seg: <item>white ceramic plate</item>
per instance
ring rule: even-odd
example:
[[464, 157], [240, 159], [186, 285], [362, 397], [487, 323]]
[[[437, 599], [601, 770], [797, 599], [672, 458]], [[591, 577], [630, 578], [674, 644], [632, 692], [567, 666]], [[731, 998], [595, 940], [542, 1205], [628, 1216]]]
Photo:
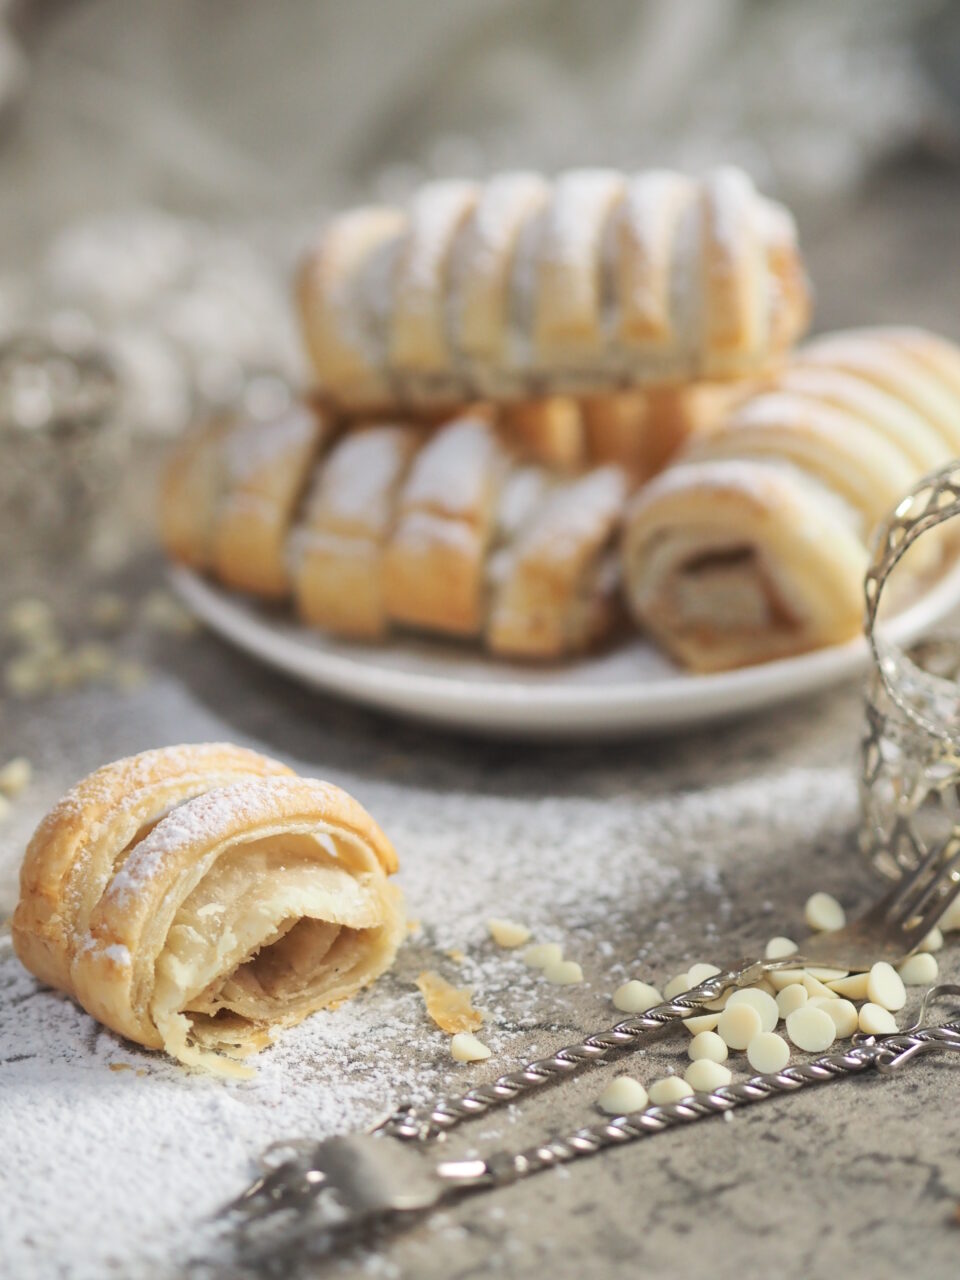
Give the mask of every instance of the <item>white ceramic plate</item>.
[[[680, 671], [640, 636], [609, 653], [557, 668], [539, 669], [497, 661], [468, 646], [403, 637], [377, 646], [340, 642], [297, 624], [286, 615], [215, 586], [187, 569], [170, 570], [173, 587], [188, 607], [215, 632], [254, 656], [308, 684], [353, 701], [418, 720], [474, 732], [520, 736], [581, 738], [646, 733], [717, 721], [823, 689], [866, 672], [870, 661], [864, 638], [799, 656], [721, 674], [694, 675]], [[887, 634], [899, 644], [910, 643], [946, 617], [960, 602], [960, 561], [916, 602], [886, 622]]]

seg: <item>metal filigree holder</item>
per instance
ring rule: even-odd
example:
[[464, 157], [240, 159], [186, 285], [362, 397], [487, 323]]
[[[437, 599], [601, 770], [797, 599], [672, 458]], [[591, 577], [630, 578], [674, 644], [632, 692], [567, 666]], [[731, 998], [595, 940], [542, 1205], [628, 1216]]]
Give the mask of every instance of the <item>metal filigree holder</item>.
[[945, 859], [960, 847], [960, 637], [941, 637], [920, 642], [905, 651], [892, 644], [876, 626], [883, 591], [894, 568], [919, 538], [960, 514], [960, 463], [951, 463], [921, 480], [882, 524], [876, 535], [874, 558], [865, 581], [866, 606], [865, 629], [875, 662], [867, 686], [866, 727], [862, 744], [861, 799], [862, 803], [861, 848], [881, 873], [894, 878], [915, 868], [927, 853], [939, 846]]

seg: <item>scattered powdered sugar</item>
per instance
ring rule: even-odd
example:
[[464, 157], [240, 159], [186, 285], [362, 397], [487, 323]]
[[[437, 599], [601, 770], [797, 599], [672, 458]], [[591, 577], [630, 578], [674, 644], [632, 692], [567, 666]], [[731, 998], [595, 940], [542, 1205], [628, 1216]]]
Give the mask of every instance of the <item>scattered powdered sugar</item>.
[[[830, 761], [820, 767], [760, 766], [755, 772], [715, 770], [706, 789], [677, 789], [677, 773], [641, 774], [614, 795], [487, 794], [480, 772], [475, 793], [436, 785], [411, 785], [325, 768], [323, 773], [355, 794], [378, 817], [398, 848], [410, 917], [417, 922], [391, 972], [358, 998], [280, 1034], [276, 1045], [254, 1059], [258, 1075], [249, 1082], [225, 1081], [186, 1070], [171, 1061], [118, 1039], [62, 996], [39, 988], [0, 935], [0, 1128], [6, 1189], [0, 1200], [0, 1229], [8, 1274], [90, 1280], [108, 1273], [150, 1278], [181, 1275], [185, 1257], [219, 1247], [200, 1220], [251, 1178], [255, 1153], [272, 1141], [298, 1135], [322, 1135], [363, 1126], [403, 1098], [419, 1100], [487, 1078], [614, 1018], [608, 996], [624, 973], [662, 982], [690, 959], [730, 958], [799, 923], [795, 918], [743, 917], [738, 905], [766, 867], [777, 890], [777, 911], [804, 899], [802, 887], [837, 887], [828, 875], [856, 817], [853, 775]], [[448, 1037], [431, 1025], [413, 983], [424, 968], [435, 968], [456, 985], [470, 987], [487, 1020], [481, 1034], [494, 1053], [489, 1063], [465, 1067], [451, 1060]], [[537, 941], [557, 940], [583, 967], [587, 982], [576, 988], [555, 988], [489, 939], [487, 918], [507, 914], [530, 926]], [[515, 1107], [475, 1125], [469, 1139], [479, 1144], [509, 1142]], [[391, 1260], [375, 1251], [364, 1258], [369, 1274], [391, 1274]], [[430, 1227], [452, 1241], [461, 1226], [437, 1217]]]

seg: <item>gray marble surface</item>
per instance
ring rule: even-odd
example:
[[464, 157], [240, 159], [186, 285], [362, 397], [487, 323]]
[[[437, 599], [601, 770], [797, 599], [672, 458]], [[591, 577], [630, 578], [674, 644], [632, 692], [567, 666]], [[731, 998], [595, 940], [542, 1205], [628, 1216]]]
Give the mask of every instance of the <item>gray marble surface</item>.
[[[134, 627], [120, 646], [148, 665], [149, 682], [129, 694], [95, 687], [2, 707], [4, 752], [24, 753], [36, 763], [37, 779], [0, 833], [0, 864], [9, 874], [33, 820], [72, 780], [106, 759], [172, 741], [224, 738], [250, 743], [352, 789], [384, 821], [399, 846], [410, 909], [424, 923], [427, 943], [413, 942], [390, 980], [356, 1016], [373, 1020], [397, 1008], [423, 961], [457, 942], [468, 952], [467, 973], [481, 1005], [493, 1006], [491, 1063], [451, 1073], [442, 1037], [430, 1036], [417, 1009], [386, 1065], [362, 1053], [323, 1068], [291, 1033], [286, 1055], [268, 1066], [280, 1088], [303, 1096], [298, 1111], [258, 1092], [245, 1099], [258, 1124], [219, 1152], [210, 1184], [211, 1204], [242, 1182], [257, 1144], [288, 1133], [348, 1082], [359, 1093], [349, 1117], [372, 1114], [417, 1081], [425, 1091], [481, 1078], [603, 1025], [611, 1016], [608, 994], [626, 972], [663, 980], [697, 957], [748, 954], [774, 932], [800, 932], [802, 903], [813, 889], [826, 888], [855, 910], [876, 884], [854, 849], [856, 747], [862, 712], [855, 688], [712, 731], [634, 743], [558, 747], [477, 741], [424, 732], [307, 693], [225, 648], [210, 635], [175, 638]], [[308, 1273], [439, 1276], [700, 1276], [892, 1276], [918, 1264], [926, 1280], [956, 1275], [960, 1165], [954, 1119], [960, 1099], [958, 1064], [928, 1061], [896, 1080], [866, 1079], [832, 1086], [673, 1134], [468, 1202]], [[30, 1225], [71, 1216], [57, 1204], [83, 1203], [84, 1181], [114, 1167], [120, 1176], [157, 1181], [157, 1216], [169, 1231], [170, 1257], [181, 1260], [194, 1209], [163, 1189], [177, 1170], [164, 1155], [139, 1159], [125, 1148], [123, 1076], [106, 1073], [117, 1059], [147, 1074], [135, 1087], [162, 1093], [167, 1119], [154, 1125], [162, 1149], [180, 1124], [195, 1123], [196, 1089], [150, 1055], [102, 1035], [75, 1058], [77, 1132], [86, 1134], [85, 1107], [116, 1094], [118, 1134], [104, 1134], [96, 1150], [63, 1136], [61, 1166], [29, 1149], [17, 1173], [3, 1170], [19, 1224], [7, 1220], [12, 1276], [173, 1275], [180, 1267], [157, 1252], [149, 1213], [132, 1225], [122, 1214], [93, 1255], [63, 1245], [38, 1242]], [[11, 957], [0, 958], [0, 977], [18, 994], [18, 1008], [0, 1008], [0, 1129], [19, 1154], [18, 1098], [31, 1133], [31, 1089], [56, 1069], [63, 1050], [46, 994], [19, 979]], [[582, 988], [531, 990], [529, 976], [491, 962], [475, 912], [519, 913], [582, 962], [588, 981]], [[450, 1151], [523, 1143], [588, 1122], [607, 1067], [532, 1101], [521, 1113], [475, 1126], [450, 1141]], [[683, 1066], [682, 1047], [664, 1043], [628, 1064], [645, 1080]], [[158, 576], [158, 562], [145, 559], [120, 586], [134, 596]], [[940, 953], [945, 976], [960, 976], [954, 951]]]

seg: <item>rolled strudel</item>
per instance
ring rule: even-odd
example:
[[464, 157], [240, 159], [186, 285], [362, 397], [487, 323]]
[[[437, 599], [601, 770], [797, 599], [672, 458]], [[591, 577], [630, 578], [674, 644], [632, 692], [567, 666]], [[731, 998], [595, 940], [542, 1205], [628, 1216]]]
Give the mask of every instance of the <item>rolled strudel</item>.
[[407, 209], [359, 207], [334, 219], [302, 266], [297, 289], [302, 329], [321, 391], [343, 406], [376, 412], [399, 405], [457, 404], [479, 397], [503, 401], [557, 393], [595, 395], [618, 389], [674, 386], [695, 380], [751, 377], [776, 364], [808, 325], [809, 298], [792, 219], [783, 207], [760, 196], [744, 172], [721, 168], [698, 180], [662, 170], [629, 175], [611, 170], [571, 170], [550, 181], [530, 173], [502, 174], [482, 184], [442, 181], [422, 186]]
[[[860, 628], [869, 538], [878, 521], [919, 476], [960, 451], [960, 351], [942, 339], [918, 330], [877, 329], [827, 335], [802, 348], [772, 383], [737, 405], [713, 430], [695, 438], [672, 465], [637, 494], [628, 512], [622, 550], [627, 597], [636, 620], [682, 663], [699, 671], [721, 670], [792, 654], [854, 637]], [[939, 558], [941, 541], [913, 547], [905, 571], [924, 572]]]
[[405, 928], [399, 896], [386, 878], [397, 868], [394, 850], [376, 823], [350, 796], [331, 784], [301, 778], [285, 766], [251, 751], [224, 743], [153, 750], [106, 766], [79, 783], [44, 819], [28, 847], [21, 873], [21, 894], [12, 924], [16, 954], [37, 977], [72, 996], [104, 1025], [149, 1048], [163, 1048], [182, 1062], [232, 1076], [253, 1074], [234, 1060], [268, 1045], [274, 1032], [351, 996], [390, 967]]

